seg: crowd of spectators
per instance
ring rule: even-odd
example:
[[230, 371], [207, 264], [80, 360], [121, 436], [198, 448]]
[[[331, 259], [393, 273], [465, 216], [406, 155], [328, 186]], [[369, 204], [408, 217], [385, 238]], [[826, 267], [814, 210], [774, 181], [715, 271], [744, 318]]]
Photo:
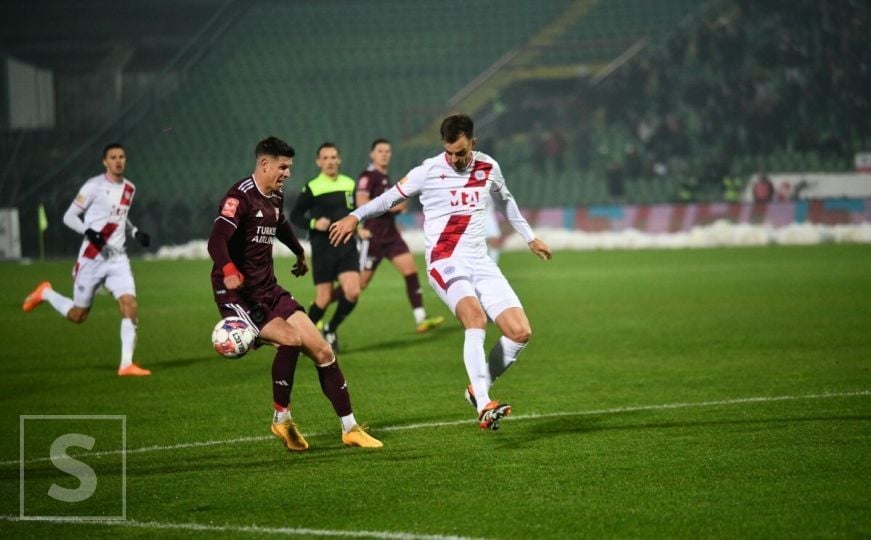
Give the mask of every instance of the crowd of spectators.
[[[535, 158], [562, 170], [565, 152], [578, 152], [578, 167], [589, 168], [605, 178], [612, 201], [622, 201], [625, 182], [667, 177], [677, 187], [670, 193], [678, 200], [723, 198], [737, 178], [745, 178], [763, 168], [773, 171], [814, 167], [824, 171], [849, 169], [855, 152], [871, 144], [871, 4], [861, 0], [822, 2], [811, 0], [772, 1], [732, 0], [715, 5], [716, 9], [679, 28], [663, 44], [654, 44], [621, 66], [597, 86], [582, 82], [564, 96], [560, 111], [548, 119], [548, 131], [532, 130]], [[808, 157], [813, 159], [777, 160], [777, 156]], [[554, 136], [561, 140], [559, 146], [548, 141]]]

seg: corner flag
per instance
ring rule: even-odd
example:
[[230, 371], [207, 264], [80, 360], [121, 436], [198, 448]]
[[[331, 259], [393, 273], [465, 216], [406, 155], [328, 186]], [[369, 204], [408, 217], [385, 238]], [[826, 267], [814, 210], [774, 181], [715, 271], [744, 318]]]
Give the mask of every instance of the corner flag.
[[38, 207], [38, 226], [40, 233], [44, 232], [48, 228], [48, 224], [47, 217], [45, 211], [44, 206], [41, 202]]
[[38, 236], [39, 244], [39, 254], [40, 260], [44, 260], [45, 256], [45, 250], [44, 233], [48, 226], [47, 217], [45, 211], [44, 206], [41, 202], [38, 207], [38, 228], [39, 232]]

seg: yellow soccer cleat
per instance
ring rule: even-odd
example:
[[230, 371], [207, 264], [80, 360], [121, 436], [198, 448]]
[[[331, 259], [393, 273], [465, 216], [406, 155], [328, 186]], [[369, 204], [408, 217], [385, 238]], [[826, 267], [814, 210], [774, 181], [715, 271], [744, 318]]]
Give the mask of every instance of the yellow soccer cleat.
[[356, 446], [366, 448], [379, 448], [383, 447], [383, 443], [370, 435], [361, 427], [356, 425], [351, 428], [351, 430], [342, 434], [342, 442], [347, 446]]
[[292, 420], [289, 419], [280, 423], [272, 423], [270, 428], [272, 433], [283, 442], [284, 446], [289, 450], [299, 452], [307, 450], [309, 445], [303, 435], [299, 432], [298, 427]]
[[431, 329], [435, 328], [439, 326], [444, 323], [445, 319], [443, 316], [434, 316], [436, 317], [427, 318], [417, 325], [416, 330], [419, 333], [424, 333]]

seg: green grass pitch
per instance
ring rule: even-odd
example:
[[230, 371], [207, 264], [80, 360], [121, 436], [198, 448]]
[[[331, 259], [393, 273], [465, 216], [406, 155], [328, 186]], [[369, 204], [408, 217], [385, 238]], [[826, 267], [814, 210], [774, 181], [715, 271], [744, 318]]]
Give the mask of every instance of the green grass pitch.
[[[341, 365], [349, 382], [356, 414], [386, 446], [380, 450], [349, 449], [341, 445], [338, 422], [320, 391], [312, 362], [300, 360], [294, 391], [294, 415], [313, 447], [304, 454], [289, 454], [269, 434], [271, 349], [260, 349], [237, 361], [223, 360], [211, 350], [209, 336], [218, 315], [211, 298], [208, 261], [134, 261], [140, 311], [137, 361], [155, 372], [150, 378], [120, 379], [115, 375], [119, 352], [119, 317], [112, 298], [100, 294], [87, 324], [78, 327], [63, 320], [47, 304], [26, 315], [20, 311], [21, 300], [40, 279], [51, 279], [60, 293], [71, 294], [70, 261], [0, 266], [2, 342], [0, 349], [0, 538], [254, 538], [291, 537], [440, 538], [713, 537], [717, 538], [870, 537], [871, 528], [871, 245], [824, 246], [672, 251], [561, 252], [545, 264], [528, 253], [504, 253], [502, 267], [523, 301], [533, 326], [533, 339], [515, 366], [494, 386], [493, 397], [512, 403], [514, 411], [498, 432], [481, 432], [462, 396], [466, 378], [461, 356], [463, 332], [454, 318], [432, 333], [417, 336], [400, 277], [385, 263], [341, 330]], [[69, 453], [92, 469], [98, 482], [92, 496], [80, 502], [61, 502], [47, 495], [52, 485], [75, 491], [80, 481], [47, 459], [52, 440], [69, 433], [89, 434], [95, 445]], [[311, 279], [290, 277], [290, 259], [276, 261], [281, 283], [307, 305], [313, 294]], [[22, 419], [20, 415], [124, 415], [127, 455], [120, 454], [120, 420]], [[423, 285], [429, 313], [450, 316], [427, 285]], [[116, 516], [124, 509], [126, 521], [75, 522], [73, 516]], [[67, 516], [56, 522], [27, 520], [34, 515]], [[489, 327], [488, 348], [498, 334]]]

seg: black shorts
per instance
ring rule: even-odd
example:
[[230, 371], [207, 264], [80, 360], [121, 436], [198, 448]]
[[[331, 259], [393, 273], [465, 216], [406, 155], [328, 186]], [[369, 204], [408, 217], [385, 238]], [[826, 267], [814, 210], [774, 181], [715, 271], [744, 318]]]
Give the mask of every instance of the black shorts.
[[335, 247], [329, 244], [328, 238], [310, 238], [312, 253], [312, 274], [314, 284], [331, 283], [338, 279], [339, 274], [350, 271], [359, 272], [359, 254], [355, 237], [347, 243]]
[[246, 299], [231, 303], [217, 304], [222, 317], [240, 317], [255, 327], [255, 332], [258, 336], [264, 326], [275, 318], [287, 319], [297, 311], [305, 311], [303, 307], [295, 300], [291, 294], [276, 284], [272, 291], [265, 295], [259, 295], [256, 300]]
[[397, 235], [392, 239], [388, 241], [379, 241], [373, 237], [371, 240], [365, 240], [361, 243], [360, 254], [360, 271], [368, 270], [374, 271], [382, 260], [386, 258], [391, 260], [396, 257], [405, 253], [409, 253], [410, 249], [402, 237]]

